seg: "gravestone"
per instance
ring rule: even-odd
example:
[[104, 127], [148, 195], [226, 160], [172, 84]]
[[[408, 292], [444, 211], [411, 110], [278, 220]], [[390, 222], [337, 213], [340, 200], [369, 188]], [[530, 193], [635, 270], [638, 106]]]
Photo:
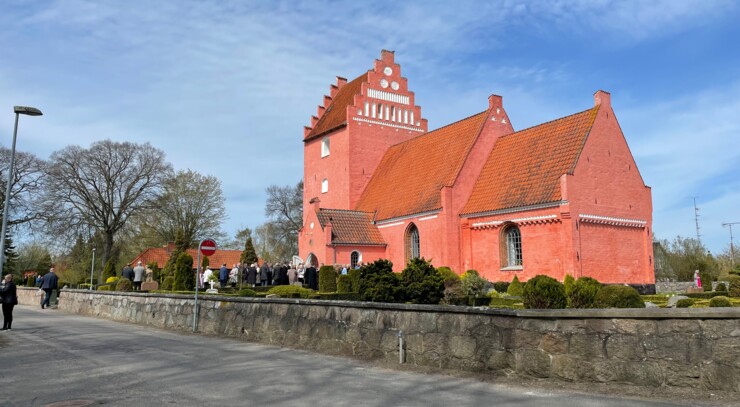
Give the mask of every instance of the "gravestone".
[[141, 291], [151, 291], [158, 290], [158, 282], [154, 281], [149, 281], [145, 282], [142, 282], [141, 287]]

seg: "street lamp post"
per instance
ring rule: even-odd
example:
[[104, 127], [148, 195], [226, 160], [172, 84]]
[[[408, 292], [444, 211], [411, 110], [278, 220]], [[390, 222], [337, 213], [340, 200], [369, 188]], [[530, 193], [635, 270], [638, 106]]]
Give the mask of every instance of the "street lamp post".
[[91, 265], [90, 284], [90, 290], [93, 290], [93, 276], [95, 260], [95, 255], [96, 249], [94, 246], [92, 249], [92, 260]]
[[17, 134], [19, 115], [23, 114], [31, 116], [38, 116], [43, 115], [41, 111], [32, 107], [18, 106], [14, 106], [14, 111], [16, 115], [12, 143], [10, 162], [5, 196], [4, 201], [3, 217], [2, 226], [0, 234], [0, 261], [0, 276], [2, 276], [5, 259], [4, 250], [5, 252], [5, 239], [9, 214], [9, 204], [12, 184]]

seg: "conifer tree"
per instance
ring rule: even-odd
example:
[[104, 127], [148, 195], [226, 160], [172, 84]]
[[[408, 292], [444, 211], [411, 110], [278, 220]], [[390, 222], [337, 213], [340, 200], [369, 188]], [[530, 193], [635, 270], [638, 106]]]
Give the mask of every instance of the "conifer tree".
[[193, 272], [193, 258], [188, 253], [183, 251], [178, 256], [175, 264], [174, 277], [175, 275], [174, 288], [175, 291], [192, 291], [195, 287], [195, 276]]
[[4, 260], [3, 273], [8, 274], [19, 275], [19, 270], [17, 270], [17, 263], [18, 255], [16, 251], [16, 248], [13, 243], [10, 234], [6, 232], [5, 241]]
[[255, 249], [253, 243], [252, 237], [251, 236], [247, 238], [243, 252], [241, 254], [240, 260], [243, 265], [253, 264], [258, 262], [258, 257]]

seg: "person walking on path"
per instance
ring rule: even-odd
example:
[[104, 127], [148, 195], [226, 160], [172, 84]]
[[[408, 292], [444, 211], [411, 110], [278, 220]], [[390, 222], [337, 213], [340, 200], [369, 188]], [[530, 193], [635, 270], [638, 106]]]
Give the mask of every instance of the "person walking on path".
[[146, 269], [142, 265], [142, 261], [138, 261], [137, 266], [133, 270], [133, 290], [141, 290], [141, 285], [146, 273]]
[[50, 301], [52, 294], [53, 290], [56, 290], [58, 285], [58, 278], [55, 273], [53, 266], [45, 276], [44, 274], [43, 280], [41, 285], [41, 289], [45, 292], [45, 298], [41, 304], [41, 308], [43, 309], [50, 306]]
[[3, 321], [3, 326], [2, 331], [10, 331], [13, 319], [13, 308], [18, 303], [17, 296], [16, 287], [13, 281], [11, 274], [7, 274], [0, 285], [0, 303], [2, 303]]

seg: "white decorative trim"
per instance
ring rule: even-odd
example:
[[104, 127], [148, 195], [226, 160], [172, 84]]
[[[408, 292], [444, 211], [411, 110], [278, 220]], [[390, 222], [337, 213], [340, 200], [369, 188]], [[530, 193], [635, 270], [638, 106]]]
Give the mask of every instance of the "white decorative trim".
[[394, 222], [407, 220], [425, 216], [438, 214], [440, 212], [440, 208], [436, 210], [430, 211], [413, 214], [409, 215], [386, 219], [382, 221], [376, 221], [376, 225], [383, 225]]
[[431, 215], [433, 216], [428, 216], [420, 218], [417, 220], [421, 221], [433, 219], [435, 219], [439, 216], [437, 215]]
[[510, 208], [490, 211], [477, 213], [463, 214], [459, 216], [462, 218], [472, 218], [489, 216], [503, 214], [532, 210], [549, 208], [564, 205], [570, 203], [566, 200], [562, 200], [555, 202]]
[[[397, 103], [408, 105], [410, 104], [410, 100], [409, 96], [401, 95], [394, 93], [380, 90], [372, 89], [368, 89], [368, 97], [387, 101]], [[387, 81], [386, 84], [387, 87]]]
[[486, 222], [479, 222], [471, 224], [471, 228], [476, 228], [497, 227], [504, 223], [511, 222], [519, 224], [546, 223], [558, 220], [557, 215], [553, 214], [549, 215], [546, 215], [529, 217], [490, 221]]
[[396, 223], [384, 224], [376, 227], [379, 228], [377, 229], [383, 228], [395, 226], [402, 225], [405, 223], [403, 222], [394, 222]]
[[584, 214], [580, 214], [579, 217], [582, 222], [612, 225], [616, 226], [639, 227], [645, 227], [648, 221], [637, 219], [633, 219], [610, 217], [598, 215]]
[[424, 130], [412, 127], [401, 125], [395, 124], [391, 122], [386, 122], [357, 117], [353, 117], [354, 121], [364, 122], [374, 124], [391, 127], [424, 133]]

